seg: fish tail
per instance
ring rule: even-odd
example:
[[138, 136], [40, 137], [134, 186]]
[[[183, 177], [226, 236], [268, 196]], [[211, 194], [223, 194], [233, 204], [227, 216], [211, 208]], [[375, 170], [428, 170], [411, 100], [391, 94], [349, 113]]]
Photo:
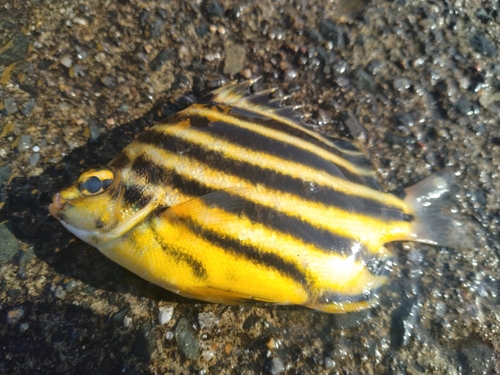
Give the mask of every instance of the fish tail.
[[476, 247], [476, 233], [467, 224], [456, 219], [450, 211], [452, 204], [451, 198], [457, 189], [452, 171], [447, 169], [433, 174], [414, 185], [405, 189], [405, 201], [412, 210], [414, 214], [410, 231], [410, 240], [429, 244], [439, 246], [454, 248], [467, 248], [471, 249]]

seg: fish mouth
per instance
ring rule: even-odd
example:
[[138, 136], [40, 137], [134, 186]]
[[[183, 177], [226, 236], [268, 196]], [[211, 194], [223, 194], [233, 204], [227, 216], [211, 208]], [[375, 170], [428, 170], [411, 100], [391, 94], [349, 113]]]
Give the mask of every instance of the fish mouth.
[[61, 198], [60, 193], [58, 193], [53, 196], [53, 203], [51, 203], [48, 207], [48, 209], [51, 215], [55, 218], [59, 220], [61, 220], [61, 216], [62, 216], [61, 212], [64, 208], [66, 204], [66, 201], [62, 201]]

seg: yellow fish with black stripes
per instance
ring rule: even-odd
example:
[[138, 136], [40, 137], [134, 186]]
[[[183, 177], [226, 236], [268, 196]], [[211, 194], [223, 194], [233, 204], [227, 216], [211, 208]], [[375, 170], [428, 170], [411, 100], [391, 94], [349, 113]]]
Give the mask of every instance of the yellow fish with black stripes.
[[349, 142], [324, 136], [302, 125], [299, 116], [289, 107], [282, 107], [280, 99], [269, 99], [270, 90], [250, 94], [249, 89], [254, 80], [223, 87], [144, 132], [123, 150], [105, 167], [98, 167], [84, 171], [74, 184], [55, 195], [49, 209], [50, 213], [75, 235], [98, 249], [107, 257], [150, 282], [181, 295], [206, 301], [231, 304], [252, 301], [280, 304], [295, 304], [330, 313], [340, 313], [365, 309], [376, 303], [378, 291], [387, 281], [391, 254], [383, 245], [393, 241], [416, 241], [437, 245], [458, 246], [463, 239], [456, 229], [461, 225], [442, 212], [451, 186], [451, 173], [434, 174], [406, 190], [403, 198], [380, 191], [374, 172], [367, 159]]

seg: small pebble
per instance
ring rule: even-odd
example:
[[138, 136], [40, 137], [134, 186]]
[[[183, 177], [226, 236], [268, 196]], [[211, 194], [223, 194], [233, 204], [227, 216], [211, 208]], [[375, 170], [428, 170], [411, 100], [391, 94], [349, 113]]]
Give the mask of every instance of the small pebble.
[[72, 20], [73, 23], [79, 25], [85, 26], [88, 25], [88, 21], [84, 18], [80, 17], [74, 17]]
[[4, 108], [7, 114], [7, 115], [11, 115], [17, 112], [18, 111], [18, 107], [17, 104], [13, 98], [7, 97], [9, 98], [5, 98], [4, 103]]
[[19, 151], [23, 152], [24, 151], [28, 150], [31, 147], [32, 139], [30, 135], [21, 135], [19, 139], [18, 146]]
[[162, 306], [160, 307], [159, 308], [159, 312], [158, 316], [159, 322], [162, 326], [163, 325], [169, 322], [173, 316], [174, 308], [173, 306]]
[[411, 82], [409, 79], [405, 78], [398, 78], [394, 80], [393, 85], [394, 89], [401, 92], [407, 90], [411, 87]]
[[26, 323], [22, 323], [19, 328], [20, 332], [22, 333], [26, 331], [29, 327], [29, 323], [25, 322]]
[[334, 368], [335, 367], [335, 363], [333, 359], [329, 357], [325, 357], [324, 360], [324, 365], [325, 369], [329, 370]]
[[205, 313], [203, 312], [198, 314], [198, 322], [200, 326], [200, 329], [209, 329], [218, 324], [220, 320], [220, 318], [215, 314], [211, 312], [207, 312]]
[[128, 317], [129, 316], [125, 316], [123, 320], [123, 325], [127, 328], [131, 327], [132, 323], [132, 318]]
[[78, 288], [79, 282], [73, 279], [69, 279], [64, 285], [64, 287], [67, 292], [70, 292], [73, 291], [77, 286]]
[[124, 103], [122, 104], [117, 108], [117, 112], [124, 113], [128, 111], [129, 107], [129, 105]]
[[21, 108], [21, 112], [24, 116], [29, 117], [35, 108], [36, 107], [36, 103], [35, 99], [31, 98], [23, 104]]
[[23, 317], [25, 313], [24, 309], [21, 307], [19, 307], [8, 311], [7, 316], [7, 323], [9, 324], [16, 325]]
[[273, 375], [279, 374], [283, 372], [285, 369], [283, 361], [278, 357], [274, 357], [276, 358], [269, 359], [269, 358], [265, 361], [263, 369], [265, 373], [269, 373]]
[[166, 339], [168, 340], [172, 340], [174, 336], [174, 333], [171, 331], [167, 331], [165, 337], [166, 335]]
[[38, 163], [40, 159], [40, 153], [37, 152], [30, 155], [29, 160], [31, 166], [36, 166]]
[[64, 56], [60, 61], [60, 63], [64, 66], [68, 68], [72, 68], [71, 67], [73, 63], [72, 59], [68, 56]]
[[54, 292], [55, 297], [59, 299], [64, 299], [66, 297], [67, 293], [63, 288], [62, 286], [57, 286]]
[[210, 350], [204, 350], [201, 355], [204, 361], [209, 362], [214, 356], [214, 351]]

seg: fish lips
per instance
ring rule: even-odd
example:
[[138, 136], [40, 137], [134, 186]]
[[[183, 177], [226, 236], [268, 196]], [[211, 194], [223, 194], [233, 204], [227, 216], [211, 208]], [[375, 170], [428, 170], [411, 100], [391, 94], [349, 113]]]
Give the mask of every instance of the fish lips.
[[60, 193], [58, 193], [53, 196], [53, 201], [48, 207], [48, 209], [51, 215], [58, 220], [62, 220], [62, 216], [63, 216], [61, 211], [63, 210], [67, 202], [67, 201], [61, 199]]

